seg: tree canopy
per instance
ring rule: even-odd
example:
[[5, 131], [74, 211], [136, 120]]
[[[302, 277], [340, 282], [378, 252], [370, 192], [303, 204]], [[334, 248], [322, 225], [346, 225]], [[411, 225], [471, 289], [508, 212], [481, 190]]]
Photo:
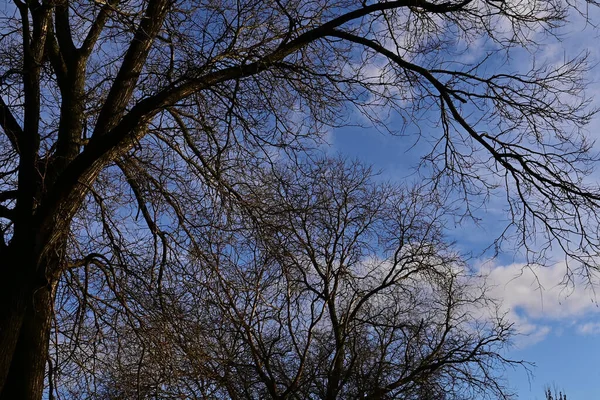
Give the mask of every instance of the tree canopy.
[[[343, 0], [66, 1], [15, 0], [0, 13], [0, 399], [37, 399], [60, 392], [53, 379], [71, 368], [86, 390], [101, 396], [94, 385], [108, 354], [123, 354], [122, 365], [147, 352], [145, 331], [164, 332], [166, 342], [184, 348], [189, 343], [174, 333], [162, 317], [189, 313], [184, 295], [194, 298], [196, 323], [207, 317], [236, 338], [241, 357], [255, 357], [250, 361], [234, 361], [250, 369], [248, 386], [231, 389], [227, 396], [262, 396], [251, 389], [257, 373], [270, 394], [292, 393], [270, 375], [292, 377], [299, 368], [264, 343], [281, 343], [256, 331], [262, 323], [290, 334], [284, 344], [302, 348], [293, 332], [266, 309], [257, 326], [236, 314], [252, 286], [256, 297], [292, 293], [278, 300], [290, 305], [287, 322], [311, 325], [305, 313], [314, 303], [327, 308], [329, 325], [322, 330], [343, 345], [322, 358], [298, 357], [329, 377], [326, 385], [315, 378], [311, 396], [338, 396], [344, 375], [356, 394], [387, 388], [380, 396], [392, 395], [404, 377], [387, 375], [381, 368], [378, 382], [360, 383], [361, 375], [346, 364], [383, 368], [384, 363], [355, 357], [350, 348], [378, 337], [368, 329], [335, 330], [335, 299], [322, 291], [330, 284], [345, 285], [340, 297], [364, 298], [366, 289], [352, 280], [370, 266], [367, 256], [379, 258], [392, 271], [419, 268], [393, 259], [427, 247], [433, 254], [418, 262], [429, 271], [413, 283], [402, 279], [401, 293], [389, 292], [416, 306], [432, 295], [432, 319], [421, 324], [405, 310], [379, 310], [375, 303], [363, 314], [341, 299], [342, 314], [365, 319], [364, 326], [380, 326], [380, 318], [393, 319], [388, 338], [402, 335], [439, 356], [466, 365], [484, 349], [477, 341], [505, 334], [482, 326], [483, 337], [463, 336], [473, 329], [460, 327], [452, 344], [475, 352], [463, 359], [454, 351], [435, 350], [441, 328], [468, 312], [440, 299], [466, 299], [447, 295], [457, 276], [441, 235], [429, 236], [444, 225], [419, 216], [415, 230], [402, 231], [397, 219], [420, 208], [435, 215], [435, 207], [466, 217], [492, 193], [505, 193], [509, 223], [498, 244], [511, 234], [535, 261], [543, 262], [549, 249], [559, 246], [583, 273], [596, 269], [599, 188], [586, 180], [596, 158], [583, 129], [596, 112], [585, 95], [587, 54], [556, 64], [534, 63], [518, 71], [502, 61], [543, 35], [553, 36], [571, 13], [584, 13], [595, 1], [479, 0], [355, 2]], [[329, 129], [366, 122], [395, 134], [420, 135], [431, 147], [421, 160], [424, 187], [413, 190], [408, 183], [394, 189], [396, 196], [359, 179], [363, 166], [342, 163], [329, 168], [315, 152]], [[421, 376], [409, 361], [403, 364], [415, 391], [426, 377], [441, 382], [472, 370], [443, 375], [442, 365]], [[490, 388], [489, 363], [470, 378], [472, 384]], [[411, 345], [385, 345], [395, 356], [416, 360]], [[384, 219], [380, 232], [358, 244], [347, 238], [358, 237]], [[117, 334], [132, 337], [131, 355], [119, 352]], [[315, 281], [285, 274], [319, 274], [319, 265], [331, 271]], [[146, 366], [139, 362], [135, 389], [140, 396]], [[465, 60], [466, 48], [477, 42], [483, 51]], [[264, 373], [264, 357], [285, 367]], [[198, 358], [196, 379], [212, 370]], [[210, 278], [222, 258], [229, 270]], [[415, 237], [401, 245], [388, 242], [401, 239], [404, 231]], [[462, 206], [452, 211], [447, 201], [459, 198]], [[344, 263], [355, 256], [358, 273]], [[334, 357], [330, 369], [321, 366], [328, 356]], [[466, 303], [480, 301], [467, 290]], [[389, 115], [403, 124], [391, 127]], [[442, 274], [431, 264], [447, 266]]]

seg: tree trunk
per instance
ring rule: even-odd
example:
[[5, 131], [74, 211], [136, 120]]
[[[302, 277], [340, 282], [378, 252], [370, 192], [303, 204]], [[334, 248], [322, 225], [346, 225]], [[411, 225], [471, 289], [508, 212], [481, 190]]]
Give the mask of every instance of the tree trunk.
[[46, 359], [48, 351], [53, 303], [53, 294], [51, 288], [42, 286], [29, 293], [24, 316], [5, 385], [0, 395], [0, 400], [18, 399], [29, 400], [40, 400], [43, 394]]
[[25, 314], [25, 297], [23, 289], [7, 272], [8, 268], [5, 264], [0, 269], [0, 303], [2, 306], [0, 308], [0, 394], [3, 393], [3, 389], [6, 383], [22, 324]]
[[20, 252], [12, 252], [15, 256], [6, 258], [2, 263], [2, 278], [0, 282], [0, 297], [2, 304], [0, 318], [0, 400], [40, 400], [43, 394], [46, 359], [48, 351], [54, 295], [53, 290], [44, 275], [45, 268], [38, 268], [31, 254], [15, 254]]

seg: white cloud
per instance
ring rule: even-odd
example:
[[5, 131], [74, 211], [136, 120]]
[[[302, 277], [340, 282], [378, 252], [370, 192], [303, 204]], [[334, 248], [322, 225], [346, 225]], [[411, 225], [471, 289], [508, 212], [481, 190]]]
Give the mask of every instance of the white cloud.
[[567, 266], [562, 262], [549, 267], [528, 267], [523, 264], [512, 264], [504, 266], [499, 266], [489, 263], [481, 267], [480, 271], [484, 275], [490, 288], [488, 293], [490, 297], [502, 300], [502, 307], [509, 320], [513, 322], [518, 334], [516, 342], [517, 347], [525, 347], [539, 342], [552, 332], [552, 324], [559, 322], [564, 325], [566, 323], [577, 330], [581, 334], [600, 334], [600, 323], [589, 322], [590, 317], [597, 316], [600, 312], [593, 286], [588, 285], [583, 279], [565, 280]]
[[527, 323], [524, 325], [519, 325], [517, 328], [517, 337], [515, 343], [516, 347], [521, 348], [528, 347], [543, 341], [552, 330], [551, 326], [543, 325], [539, 325]]
[[521, 311], [529, 317], [534, 318], [562, 319], [566, 317], [576, 317], [591, 313], [598, 312], [596, 293], [583, 279], [576, 279], [572, 282], [565, 281], [567, 266], [563, 263], [558, 263], [552, 266], [546, 267], [533, 266], [529, 267], [522, 264], [513, 264], [505, 266], [489, 266], [487, 271], [488, 282], [492, 287], [489, 293], [494, 297], [502, 298], [506, 307]]
[[582, 335], [599, 335], [600, 333], [600, 322], [590, 322], [577, 326], [577, 333], [581, 334]]

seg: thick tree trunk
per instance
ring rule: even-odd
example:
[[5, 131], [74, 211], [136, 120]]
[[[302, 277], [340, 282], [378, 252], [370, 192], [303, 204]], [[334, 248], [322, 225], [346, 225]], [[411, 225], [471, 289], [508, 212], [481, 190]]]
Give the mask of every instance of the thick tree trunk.
[[[1, 261], [0, 299], [2, 306], [0, 310], [0, 400], [40, 400], [43, 394], [46, 359], [48, 351], [54, 296], [53, 290], [44, 275], [45, 268], [41, 268], [35, 263], [36, 257], [31, 254], [11, 250], [12, 254]], [[32, 246], [23, 246], [30, 249]]]
[[28, 295], [26, 301], [26, 308], [18, 338], [5, 384], [0, 395], [0, 400], [18, 399], [27, 400], [40, 400], [43, 394], [46, 357], [48, 353], [49, 339], [53, 306], [53, 292], [47, 285], [33, 289]]
[[26, 309], [25, 304], [25, 295], [22, 287], [19, 287], [19, 283], [6, 273], [7, 266], [3, 265], [0, 269], [0, 374], [0, 393], [2, 393], [8, 376], [11, 364], [18, 340]]

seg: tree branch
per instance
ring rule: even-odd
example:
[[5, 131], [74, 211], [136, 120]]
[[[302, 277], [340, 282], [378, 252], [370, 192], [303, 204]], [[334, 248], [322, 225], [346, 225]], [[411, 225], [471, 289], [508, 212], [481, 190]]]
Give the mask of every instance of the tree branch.
[[21, 127], [2, 98], [0, 96], [0, 126], [5, 134], [9, 140], [14, 150], [18, 153], [20, 153], [19, 148], [19, 142], [23, 135], [23, 131]]
[[98, 121], [91, 138], [105, 135], [115, 126], [121, 117], [134, 91], [137, 82], [153, 43], [161, 28], [167, 13], [172, 3], [168, 0], [150, 0], [143, 18], [124, 56], [123, 61], [98, 117]]
[[119, 0], [108, 0], [102, 7], [98, 15], [92, 24], [79, 50], [85, 59], [90, 55], [110, 15], [114, 10]]

